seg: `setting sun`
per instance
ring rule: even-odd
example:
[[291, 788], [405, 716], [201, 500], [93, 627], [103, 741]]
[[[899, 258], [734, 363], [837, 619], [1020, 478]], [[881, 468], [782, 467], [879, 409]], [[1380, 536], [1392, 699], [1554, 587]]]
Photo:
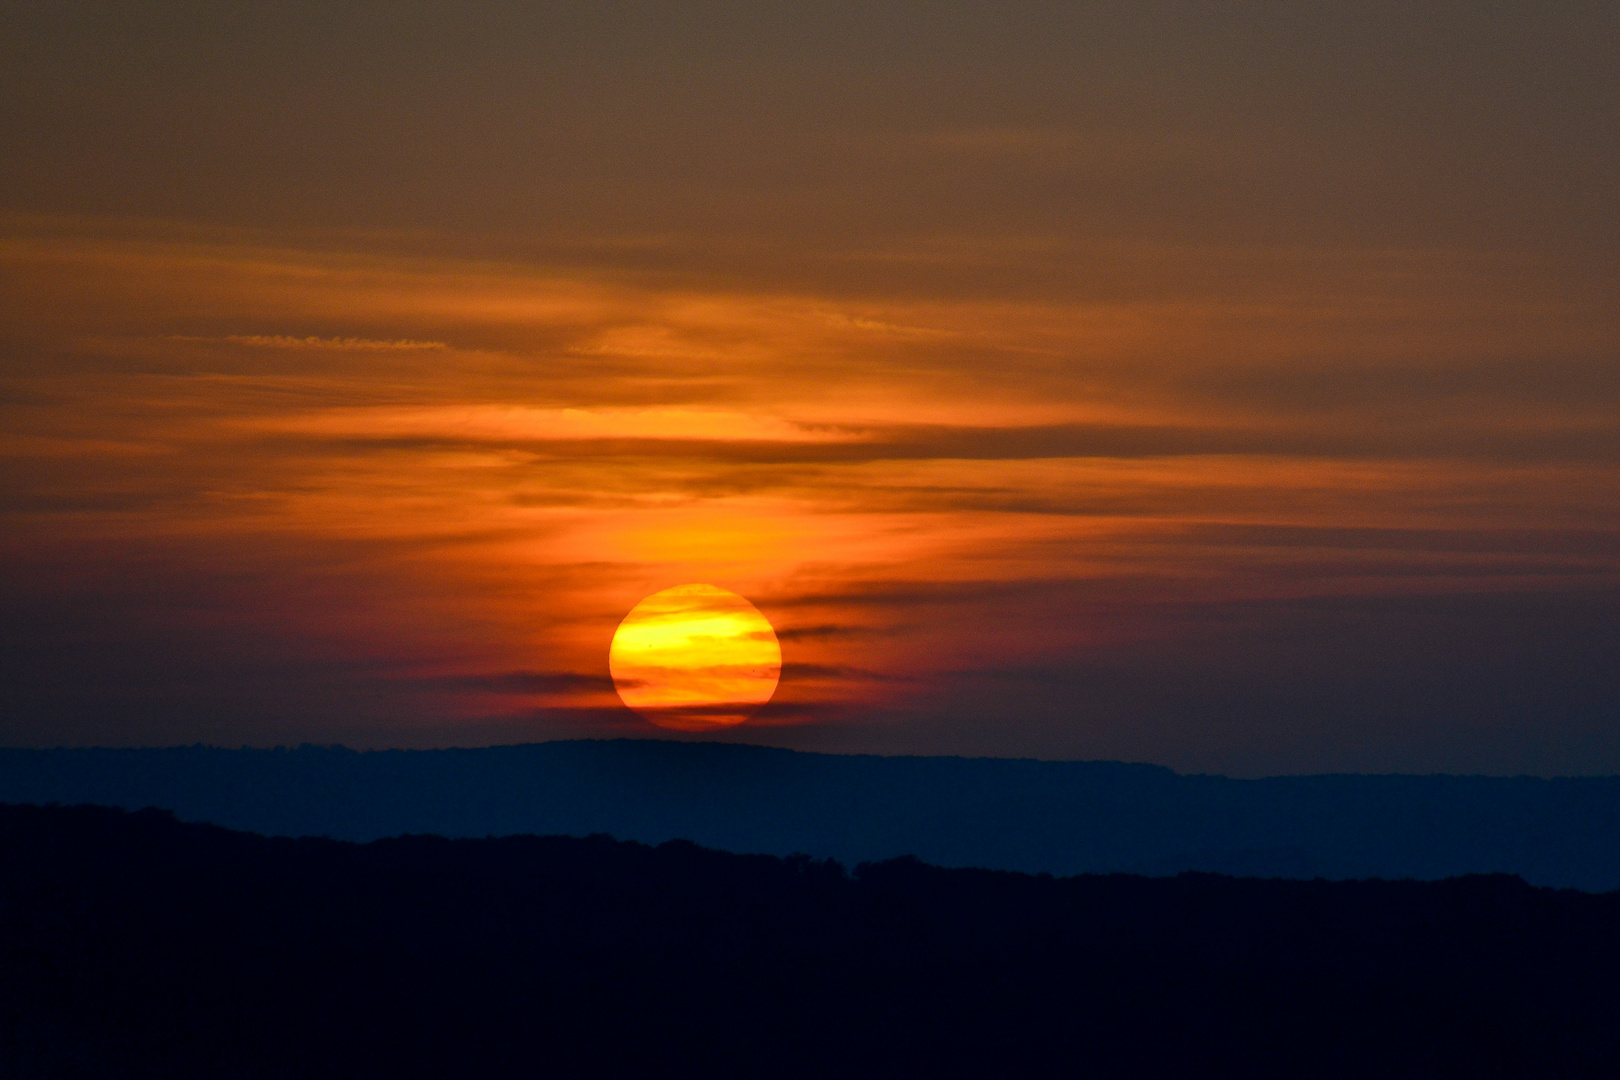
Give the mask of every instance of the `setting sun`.
[[772, 697], [780, 677], [781, 650], [771, 623], [745, 598], [711, 585], [693, 583], [660, 591], [637, 604], [622, 621], [611, 644], [609, 660], [613, 681], [624, 703], [657, 725], [675, 730], [701, 731], [740, 724]]

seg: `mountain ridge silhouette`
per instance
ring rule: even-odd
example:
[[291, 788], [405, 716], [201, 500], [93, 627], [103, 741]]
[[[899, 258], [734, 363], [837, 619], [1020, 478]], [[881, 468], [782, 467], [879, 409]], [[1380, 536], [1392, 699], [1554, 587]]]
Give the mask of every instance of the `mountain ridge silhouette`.
[[358, 751], [342, 748], [0, 749], [0, 802], [165, 808], [180, 818], [270, 835], [325, 836], [359, 842], [414, 832], [448, 836], [605, 834], [652, 844], [680, 838], [721, 850], [834, 858], [848, 865], [911, 855], [940, 866], [1069, 874], [1123, 872], [1166, 876], [1190, 870], [1265, 877], [1435, 879], [1473, 873], [1515, 873], [1532, 884], [1605, 891], [1620, 888], [1620, 777], [1561, 778], [1336, 774], [1249, 779], [1179, 774], [1162, 766], [1113, 762], [819, 754], [740, 744], [627, 739], [562, 741], [471, 749]]

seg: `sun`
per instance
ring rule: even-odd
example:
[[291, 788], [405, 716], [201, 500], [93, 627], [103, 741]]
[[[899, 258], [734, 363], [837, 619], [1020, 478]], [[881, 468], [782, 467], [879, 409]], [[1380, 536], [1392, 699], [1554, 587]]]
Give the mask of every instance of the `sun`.
[[614, 635], [609, 655], [610, 672], [623, 703], [656, 725], [680, 731], [705, 731], [741, 724], [772, 697], [780, 677], [782, 651], [771, 623], [745, 598], [708, 584], [689, 584], [666, 589], [645, 598], [626, 615]]

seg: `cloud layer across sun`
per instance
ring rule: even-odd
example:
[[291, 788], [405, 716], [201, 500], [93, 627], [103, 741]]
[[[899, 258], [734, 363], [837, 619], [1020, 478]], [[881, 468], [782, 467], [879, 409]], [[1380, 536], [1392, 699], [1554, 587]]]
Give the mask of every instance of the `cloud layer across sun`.
[[748, 598], [780, 632], [781, 684], [768, 705], [727, 736], [820, 749], [1121, 758], [1233, 773], [1330, 769], [1571, 772], [1620, 771], [1620, 208], [1614, 4], [1246, 5], [767, 4], [433, 5], [405, 0], [388, 11], [39, 5], [0, 12], [0, 141], [15, 149], [0, 177], [0, 649], [5, 743], [299, 743], [412, 746], [657, 732], [619, 701], [607, 665], [613, 630], [642, 597], [705, 581]]
[[1442, 667], [1474, 642], [1467, 605], [1541, 605], [1510, 624], [1527, 636], [1620, 574], [1616, 406], [1595, 356], [1613, 345], [1606, 315], [1517, 290], [1510, 271], [1462, 299], [1447, 261], [1409, 254], [1347, 285], [1303, 277], [1298, 253], [1244, 256], [1269, 276], [1201, 294], [1084, 301], [911, 300], [650, 284], [627, 275], [258, 247], [227, 236], [208, 244], [83, 240], [17, 227], [0, 250], [7, 276], [6, 519], [11, 602], [31, 612], [39, 643], [91, 640], [86, 667], [53, 673], [85, 739], [103, 739], [145, 708], [155, 738], [202, 738], [206, 722], [258, 739], [286, 725], [389, 738], [612, 731], [634, 728], [606, 676], [608, 641], [631, 605], [668, 585], [708, 580], [753, 599], [783, 633], [782, 691], [753, 725], [897, 731], [924, 714], [939, 745], [973, 747], [975, 738], [1121, 754], [1170, 737], [1171, 711], [1290, 682], [1304, 663], [1345, 699], [1301, 701], [1294, 725], [1357, 709], [1356, 664], [1383, 681], [1416, 636]]

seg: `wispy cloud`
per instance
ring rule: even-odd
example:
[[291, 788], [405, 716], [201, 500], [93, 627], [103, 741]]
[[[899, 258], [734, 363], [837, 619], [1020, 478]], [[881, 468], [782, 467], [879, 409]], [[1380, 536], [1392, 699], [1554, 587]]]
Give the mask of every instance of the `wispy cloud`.
[[[1620, 583], [1620, 412], [1599, 360], [1614, 343], [1602, 320], [1548, 320], [1542, 308], [1452, 303], [1468, 289], [1439, 271], [1340, 280], [1256, 269], [1252, 294], [1157, 295], [1148, 302], [852, 299], [698, 283], [648, 284], [562, 271], [266, 251], [46, 248], [42, 239], [25, 259], [0, 248], [10, 285], [55, 297], [50, 305], [8, 300], [0, 343], [17, 362], [0, 373], [0, 513], [12, 592], [52, 597], [26, 647], [68, 657], [89, 632], [173, 644], [169, 697], [214, 684], [185, 670], [244, 670], [257, 652], [355, 656], [305, 712], [436, 732], [513, 717], [546, 715], [547, 732], [647, 727], [621, 705], [605, 661], [618, 622], [641, 599], [671, 586], [705, 581], [747, 596], [781, 628], [783, 671], [773, 704], [749, 723], [813, 726], [818, 717], [914, 717], [1011, 708], [1000, 671], [1090, 670], [1081, 659], [1129, 646], [1145, 671], [1151, 650], [1257, 601], [1305, 597], [1605, 589]], [[1067, 689], [1038, 700], [1020, 683], [1025, 724], [1064, 723]], [[300, 701], [298, 688], [261, 680], [237, 697], [207, 689], [220, 710], [251, 700]], [[180, 608], [210, 632], [174, 630]], [[320, 327], [321, 335], [257, 331]]]
[[533, 443], [602, 441], [611, 446], [637, 440], [777, 442], [826, 443], [849, 437], [848, 433], [825, 427], [799, 424], [782, 418], [733, 410], [669, 407], [640, 408], [547, 408], [502, 404], [458, 404], [450, 405], [394, 407], [359, 407], [262, 418], [249, 422], [253, 428], [297, 434], [373, 440], [397, 439], [440, 443], [501, 444], [519, 447]]
[[449, 347], [444, 342], [407, 339], [376, 339], [356, 337], [335, 337], [276, 335], [237, 335], [210, 336], [166, 335], [166, 339], [172, 341], [221, 344], [226, 344], [251, 348], [361, 352], [422, 351], [442, 350]]
[[581, 691], [612, 692], [615, 688], [614, 680], [605, 674], [561, 672], [507, 671], [506, 672], [403, 676], [404, 681], [421, 688], [454, 692], [474, 692], [501, 695], [525, 695], [567, 693]]

